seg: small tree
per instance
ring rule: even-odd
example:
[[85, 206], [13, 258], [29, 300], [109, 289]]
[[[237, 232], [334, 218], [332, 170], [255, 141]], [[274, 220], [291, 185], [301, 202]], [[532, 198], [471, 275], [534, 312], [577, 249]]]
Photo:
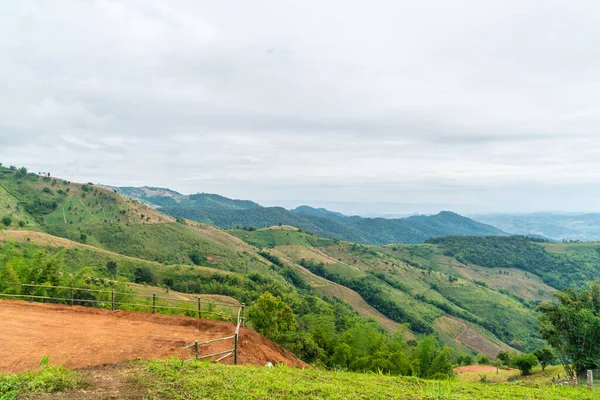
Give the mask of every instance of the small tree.
[[534, 367], [538, 365], [538, 361], [537, 357], [533, 354], [523, 354], [515, 359], [514, 362], [515, 366], [519, 369], [522, 375], [530, 375]]
[[145, 267], [139, 267], [134, 270], [134, 283], [150, 284], [154, 283], [155, 280], [153, 272], [149, 269]]
[[534, 353], [533, 353], [537, 358], [538, 359], [543, 371], [544, 371], [547, 366], [551, 363], [555, 361], [557, 357], [555, 355], [551, 349], [547, 347], [534, 351]]
[[453, 376], [453, 369], [452, 362], [450, 361], [453, 351], [451, 348], [445, 348], [441, 350], [433, 360], [429, 369], [429, 376], [433, 376], [437, 374], [441, 374], [449, 376]]
[[27, 174], [28, 172], [26, 168], [25, 167], [21, 167], [23, 168], [18, 169], [15, 175], [18, 178], [24, 178]]
[[10, 216], [6, 215], [2, 217], [2, 224], [6, 226], [7, 227], [11, 225], [13, 220], [12, 219]]
[[117, 262], [111, 260], [106, 263], [106, 267], [108, 272], [110, 276], [114, 278], [117, 274], [117, 266], [118, 268]]
[[499, 374], [499, 370], [502, 366], [502, 361], [498, 359], [496, 359], [493, 364], [496, 368], [496, 374]]
[[273, 296], [270, 292], [265, 292], [250, 308], [248, 312], [249, 319], [254, 329], [268, 338], [274, 340], [278, 338], [283, 334], [294, 331], [297, 326], [293, 312], [289, 306], [279, 297]]
[[424, 378], [430, 376], [429, 370], [432, 364], [433, 359], [437, 356], [436, 338], [434, 336], [430, 335], [419, 340], [416, 350], [416, 360], [418, 364], [419, 368], [419, 376]]
[[474, 362], [473, 357], [470, 355], [466, 355], [465, 357], [464, 355], [463, 362], [464, 364], [462, 365], [472, 365]]

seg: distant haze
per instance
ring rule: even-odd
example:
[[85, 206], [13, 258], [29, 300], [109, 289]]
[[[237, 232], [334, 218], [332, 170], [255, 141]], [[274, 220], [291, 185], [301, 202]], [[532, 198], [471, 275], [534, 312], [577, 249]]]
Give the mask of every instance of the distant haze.
[[600, 211], [600, 51], [600, 1], [509, 0], [499, 1], [454, 0], [396, 1], [240, 1], [117, 0], [109, 1], [23, 0], [3, 3], [0, 24], [0, 162], [51, 173], [75, 181], [92, 181], [118, 186], [162, 186], [186, 193], [207, 192], [256, 201], [265, 205], [315, 205], [363, 215], [402, 215], [452, 210], [463, 214], [510, 212], [559, 211], [582, 212]]

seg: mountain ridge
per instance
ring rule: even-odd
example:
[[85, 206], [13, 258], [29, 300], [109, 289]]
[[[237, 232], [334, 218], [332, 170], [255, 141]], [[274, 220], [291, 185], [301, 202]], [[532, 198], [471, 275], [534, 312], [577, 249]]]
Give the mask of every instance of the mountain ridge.
[[557, 241], [600, 241], [600, 213], [565, 213], [539, 212], [541, 213], [519, 214], [496, 214], [474, 215], [470, 217], [477, 221], [494, 225], [506, 232], [517, 235], [524, 235], [544, 238]]
[[[155, 188], [140, 187], [134, 197], [175, 218], [185, 218], [199, 222], [212, 224], [221, 228], [230, 229], [239, 226], [262, 228], [278, 225], [290, 225], [310, 231], [321, 236], [365, 244], [422, 243], [431, 238], [454, 235], [472, 235], [476, 236], [507, 235], [503, 231], [490, 225], [478, 222], [450, 211], [443, 211], [435, 215], [422, 215], [393, 219], [350, 216], [323, 208], [316, 208], [304, 205], [288, 210], [282, 207], [264, 207], [255, 202], [248, 200], [231, 199], [217, 194], [201, 193], [190, 195], [173, 196], [169, 189], [162, 189], [168, 195], [160, 197], [160, 191]], [[120, 194], [131, 196], [132, 188], [115, 188]]]

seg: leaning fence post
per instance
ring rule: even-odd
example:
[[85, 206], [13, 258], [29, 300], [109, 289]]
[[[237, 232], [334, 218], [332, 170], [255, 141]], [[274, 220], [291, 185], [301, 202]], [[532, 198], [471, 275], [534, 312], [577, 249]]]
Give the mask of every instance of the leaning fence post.
[[198, 341], [195, 341], [195, 359], [198, 360], [199, 354], [199, 345]]
[[241, 324], [244, 328], [245, 326], [245, 303], [242, 303], [241, 308], [242, 306], [242, 319]]
[[201, 303], [201, 298], [199, 297], [197, 298], [198, 304], [198, 318], [200, 319], [202, 318]]
[[152, 313], [155, 314], [156, 312], [156, 294], [153, 293], [153, 300]]
[[237, 365], [238, 363], [238, 332], [236, 331], [234, 335], [234, 365]]
[[587, 385], [590, 390], [594, 389], [593, 388], [593, 371], [591, 370], [587, 370]]
[[111, 300], [112, 310], [114, 311], [116, 309], [115, 298], [115, 294], [114, 289], [111, 289]]

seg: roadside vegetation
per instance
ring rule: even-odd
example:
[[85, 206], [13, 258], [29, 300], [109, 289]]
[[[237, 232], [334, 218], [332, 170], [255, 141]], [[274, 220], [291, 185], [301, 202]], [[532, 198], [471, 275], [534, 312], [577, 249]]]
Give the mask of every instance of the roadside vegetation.
[[18, 374], [0, 374], [0, 400], [15, 400], [22, 395], [32, 393], [50, 393], [75, 389], [85, 386], [85, 383], [77, 372], [60, 367], [44, 365], [41, 363], [40, 367], [37, 371], [26, 372]]

